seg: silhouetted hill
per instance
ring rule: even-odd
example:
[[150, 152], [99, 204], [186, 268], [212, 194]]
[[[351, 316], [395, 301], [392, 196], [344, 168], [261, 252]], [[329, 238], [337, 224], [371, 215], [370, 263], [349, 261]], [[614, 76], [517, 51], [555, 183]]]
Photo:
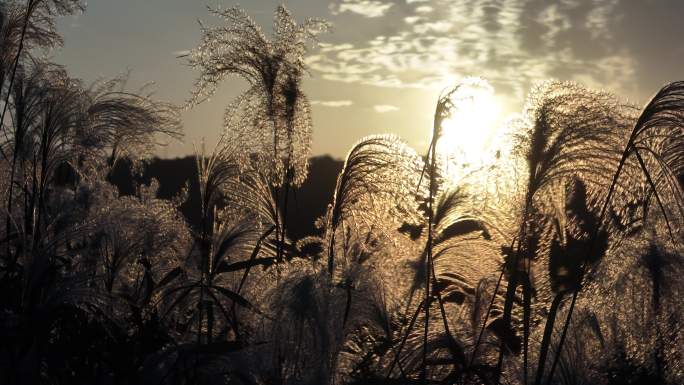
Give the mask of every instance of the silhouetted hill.
[[[314, 224], [315, 220], [325, 213], [327, 205], [331, 202], [337, 177], [343, 166], [343, 162], [326, 155], [314, 157], [310, 159], [309, 177], [304, 184], [290, 195], [290, 208], [288, 212], [288, 235], [295, 240], [317, 233]], [[158, 197], [168, 199], [178, 194], [187, 181], [189, 184], [189, 198], [181, 208], [183, 214], [191, 225], [195, 228], [199, 223], [200, 204], [197, 171], [195, 157], [189, 157], [170, 159], [152, 159], [145, 168], [144, 174], [138, 181], [146, 184], [150, 182], [151, 178], [155, 178], [160, 182]], [[135, 192], [130, 162], [121, 160], [117, 165], [110, 176], [110, 181], [117, 186], [121, 194], [131, 195]]]
[[309, 175], [306, 181], [300, 188], [296, 189], [294, 194], [290, 199], [290, 207], [296, 208], [288, 212], [288, 235], [294, 239], [299, 239], [307, 235], [317, 234], [314, 224], [316, 219], [325, 214], [327, 206], [332, 200], [338, 175], [342, 169], [344, 162], [326, 155], [311, 158], [310, 162]]

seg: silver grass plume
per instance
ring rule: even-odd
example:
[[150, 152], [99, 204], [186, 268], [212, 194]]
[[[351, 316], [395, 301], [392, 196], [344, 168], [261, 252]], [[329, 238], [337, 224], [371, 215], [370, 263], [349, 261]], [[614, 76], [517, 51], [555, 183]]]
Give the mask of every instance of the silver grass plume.
[[[641, 246], [634, 244], [634, 235], [639, 232], [628, 228], [631, 238], [624, 242], [627, 247], [637, 247], [627, 254], [640, 256], [635, 263], [615, 263], [612, 255], [626, 255], [619, 251], [613, 251], [605, 264], [610, 267], [596, 269], [605, 274], [594, 274], [589, 283], [612, 291], [617, 287], [609, 285], [617, 279], [635, 282], [641, 282], [633, 293], [642, 296], [635, 301], [649, 302], [648, 292], [651, 296], [650, 326], [639, 325], [655, 332], [644, 335], [643, 346], [652, 350], [654, 365], [653, 373], [662, 378], [681, 378], [681, 373], [676, 364], [672, 367], [665, 367], [664, 363], [678, 360], [677, 356], [670, 354], [662, 331], [670, 327], [657, 320], [670, 317], [676, 318], [677, 314], [660, 305], [662, 301], [670, 298], [661, 295], [670, 282], [665, 272], [680, 265], [676, 256], [681, 253], [682, 188], [678, 178], [681, 174], [681, 159], [683, 116], [682, 112], [684, 96], [682, 82], [674, 82], [663, 87], [644, 108], [633, 126], [603, 203], [600, 214], [602, 220], [610, 207], [619, 204], [625, 195], [632, 199], [625, 202], [639, 202], [644, 231]], [[571, 317], [578, 295], [577, 290], [573, 295], [565, 324], [559, 338], [560, 351], [571, 323]], [[548, 375], [550, 382], [554, 377], [554, 370], [561, 357], [557, 352]], [[633, 266], [638, 275], [633, 271], [626, 276], [622, 273], [624, 266]], [[626, 190], [622, 186], [628, 183], [646, 188]], [[621, 316], [630, 319], [629, 312], [623, 312]], [[619, 325], [631, 323], [623, 318]], [[681, 341], [681, 334], [671, 338]], [[602, 277], [606, 282], [597, 281], [595, 277]], [[644, 366], [643, 356], [637, 359]], [[675, 303], [673, 309], [682, 308]]]
[[[548, 202], [553, 202], [559, 186], [574, 178], [580, 178], [588, 190], [589, 202], [596, 201], [598, 195], [611, 178], [611, 171], [619, 159], [620, 130], [627, 126], [625, 107], [611, 95], [607, 93], [589, 91], [575, 84], [552, 81], [540, 84], [531, 92], [519, 127], [526, 127], [516, 138], [519, 157], [525, 161], [515, 163], [525, 167], [527, 171], [516, 174], [526, 176], [520, 179], [521, 187], [514, 190], [520, 193], [517, 204], [503, 209], [519, 219], [511, 221], [509, 240], [503, 245], [506, 258], [507, 291], [502, 322], [507, 336], [515, 333], [511, 326], [514, 293], [517, 286], [522, 286], [524, 298], [522, 319], [524, 371], [527, 376], [529, 330], [532, 314], [532, 296], [535, 291], [532, 267], [545, 243], [543, 234], [548, 233], [554, 212]], [[506, 345], [502, 342], [498, 366], [501, 371]]]
[[[218, 84], [229, 76], [237, 76], [246, 80], [251, 87], [226, 112], [227, 127], [238, 130], [251, 149], [263, 161], [271, 164], [269, 179], [273, 185], [289, 184], [299, 186], [306, 177], [311, 134], [311, 122], [308, 102], [301, 90], [301, 77], [307, 71], [303, 57], [307, 50], [307, 41], [316, 40], [316, 36], [328, 29], [328, 24], [318, 19], [309, 19], [302, 24], [297, 24], [288, 10], [283, 6], [278, 6], [274, 18], [274, 37], [269, 40], [260, 27], [242, 10], [236, 7], [225, 9], [210, 9], [211, 13], [225, 20], [225, 25], [213, 28], [202, 26], [203, 37], [199, 46], [191, 51], [188, 61], [191, 66], [200, 69], [201, 73], [190, 101], [190, 105], [201, 103], [215, 93]], [[229, 122], [236, 118], [242, 123], [234, 126]]]
[[417, 205], [420, 198], [415, 191], [422, 162], [415, 152], [404, 144], [399, 138], [389, 135], [365, 137], [352, 148], [347, 156], [343, 169], [338, 177], [332, 203], [329, 207], [327, 215], [326, 236], [328, 259], [328, 271], [332, 278], [335, 263], [334, 259], [335, 239], [338, 229], [352, 214], [368, 217], [368, 222], [373, 224], [373, 214], [377, 215], [380, 210], [387, 210], [398, 217], [403, 216], [407, 222], [417, 221]]
[[[56, 31], [55, 19], [57, 16], [73, 14], [84, 10], [85, 5], [79, 0], [28, 0], [24, 6], [13, 3], [7, 6], [4, 2], [0, 7], [0, 90], [4, 90], [6, 81], [8, 91], [13, 88], [16, 75], [22, 61], [25, 57], [32, 58], [30, 51], [33, 48], [51, 48], [61, 45], [62, 41], [60, 36]], [[11, 92], [7, 92], [0, 117], [0, 128], [3, 128]]]
[[133, 92], [125, 90], [129, 72], [112, 79], [93, 83], [88, 89], [84, 90], [84, 121], [78, 132], [78, 143], [82, 152], [82, 163], [89, 161], [96, 164], [106, 162], [112, 169], [118, 160], [125, 157], [137, 161], [150, 156], [156, 147], [165, 145], [167, 139], [179, 140], [183, 137], [179, 109], [172, 104], [155, 100], [145, 87]]

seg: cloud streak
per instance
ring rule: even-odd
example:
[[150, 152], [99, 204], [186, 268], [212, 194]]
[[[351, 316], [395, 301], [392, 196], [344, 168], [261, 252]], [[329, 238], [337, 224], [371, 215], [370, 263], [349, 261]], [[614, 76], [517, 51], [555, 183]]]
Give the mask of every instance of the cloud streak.
[[[375, 21], [357, 22], [355, 33], [369, 38], [323, 45], [317, 54], [309, 58], [310, 67], [328, 80], [385, 87], [439, 89], [464, 77], [473, 75], [487, 78], [496, 88], [518, 99], [522, 98], [531, 85], [540, 79], [555, 78], [580, 81], [589, 86], [619, 90], [632, 95], [638, 88], [638, 72], [645, 59], [638, 55], [639, 39], [624, 37], [631, 32], [624, 21], [642, 13], [644, 9], [637, 9], [627, 0], [608, 0], [600, 2], [569, 1], [555, 4], [540, 0], [469, 0], [454, 2], [450, 0], [370, 1], [344, 0], [332, 7], [376, 17], [383, 16], [383, 28], [373, 28]], [[684, 27], [668, 19], [665, 5], [659, 13], [665, 21], [684, 33]], [[645, 32], [655, 34], [659, 29], [654, 27]]]
[[330, 6], [333, 14], [337, 14], [347, 12], [353, 13], [370, 18], [376, 18], [384, 16], [394, 4], [390, 2], [386, 2], [373, 0], [343, 0], [340, 4]]
[[320, 105], [320, 106], [333, 108], [348, 107], [353, 105], [353, 102], [350, 100], [338, 100], [326, 101], [314, 100], [309, 103], [312, 105]]
[[392, 105], [375, 105], [373, 108], [375, 112], [380, 113], [385, 113], [397, 111], [399, 110], [399, 107]]

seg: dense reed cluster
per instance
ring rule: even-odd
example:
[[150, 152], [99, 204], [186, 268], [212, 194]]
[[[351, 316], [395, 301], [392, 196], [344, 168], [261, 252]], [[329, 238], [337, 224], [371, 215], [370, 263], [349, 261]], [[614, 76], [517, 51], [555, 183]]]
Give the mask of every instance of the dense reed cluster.
[[202, 42], [183, 59], [201, 73], [187, 108], [206, 101], [226, 77], [236, 76], [248, 81], [249, 89], [226, 108], [224, 131], [211, 151], [196, 154], [201, 211], [199, 224], [191, 226], [178, 209], [188, 198], [188, 188], [172, 199], [159, 199], [157, 182], [137, 185], [135, 195], [123, 196], [110, 181], [113, 167], [127, 157], [139, 173], [158, 144], [182, 137], [178, 107], [155, 100], [143, 90], [126, 91], [125, 76], [87, 86], [37, 53], [61, 44], [53, 18], [83, 10], [83, 4], [75, 0], [0, 1], [0, 90], [2, 114], [0, 153], [0, 200], [3, 206], [0, 225], [0, 382], [10, 384], [531, 384], [683, 384], [684, 241], [684, 81], [665, 85], [643, 109], [623, 101], [617, 96], [569, 82], [545, 81], [531, 90], [522, 114], [508, 125], [493, 161], [454, 180], [445, 168], [447, 147], [439, 142], [445, 121], [458, 111], [469, 88], [486, 85], [480, 80], [468, 80], [444, 92], [436, 104], [431, 145], [422, 157], [394, 135], [364, 137], [349, 151], [325, 215], [316, 222], [319, 233], [293, 241], [288, 235], [288, 195], [306, 180], [312, 127], [309, 105], [301, 88], [307, 50], [329, 26], [318, 19], [298, 24], [286, 8], [278, 6], [271, 37], [239, 8], [210, 10], [224, 22], [219, 27], [202, 27]]

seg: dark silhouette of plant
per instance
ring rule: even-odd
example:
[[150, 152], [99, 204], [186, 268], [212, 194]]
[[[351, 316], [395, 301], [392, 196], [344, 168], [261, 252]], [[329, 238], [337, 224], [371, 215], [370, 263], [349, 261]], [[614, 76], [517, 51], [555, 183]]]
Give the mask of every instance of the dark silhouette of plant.
[[[404, 346], [407, 342], [412, 345], [411, 352], [420, 351], [414, 344], [421, 339], [411, 334], [420, 312], [425, 312], [422, 339], [422, 357], [418, 366], [421, 381], [428, 381], [428, 366], [438, 368], [429, 377], [436, 377], [440, 367], [448, 366], [452, 369], [444, 374], [445, 381], [454, 381], [467, 371], [464, 343], [455, 332], [460, 326], [458, 321], [452, 323], [446, 308], [452, 305], [458, 309], [470, 297], [474, 294], [474, 289], [468, 286], [469, 272], [462, 271], [458, 274], [453, 274], [449, 265], [470, 253], [480, 253], [483, 262], [490, 256], [485, 245], [490, 235], [483, 222], [468, 212], [467, 195], [457, 187], [449, 187], [441, 173], [436, 151], [442, 128], [442, 122], [450, 116], [454, 110], [458, 109], [462, 101], [472, 96], [469, 92], [470, 87], [477, 87], [483, 84], [474, 80], [457, 86], [442, 95], [436, 107], [432, 142], [429, 148], [427, 160], [419, 178], [419, 189], [424, 179], [429, 187], [423, 208], [426, 213], [426, 244], [416, 265], [416, 270], [407, 305], [411, 305], [414, 291], [421, 286], [425, 289], [425, 297], [411, 319], [389, 369], [388, 378], [397, 363], [403, 376], [409, 365], [402, 367], [399, 361]], [[434, 302], [439, 306], [439, 316], [434, 316], [433, 322], [441, 322], [441, 328], [431, 328], [430, 308]], [[419, 227], [410, 231], [412, 239], [419, 238], [423, 232], [423, 228]], [[479, 279], [476, 273], [472, 285]], [[432, 356], [428, 360], [428, 352]], [[439, 352], [445, 351], [446, 355]]]
[[[334, 291], [342, 289], [346, 297], [341, 325], [342, 330], [355, 330], [353, 325], [361, 323], [376, 330], [378, 324], [386, 338], [392, 333], [388, 330], [386, 317], [384, 322], [367, 324], [365, 319], [352, 316], [353, 308], [359, 313], [367, 299], [360, 299], [359, 292], [366, 284], [363, 280], [372, 280], [366, 270], [378, 252], [379, 236], [386, 237], [387, 232], [394, 231], [397, 220], [410, 222], [418, 220], [417, 209], [418, 200], [414, 191], [422, 164], [416, 153], [394, 136], [373, 136], [362, 140], [352, 148], [338, 177], [332, 203], [329, 207], [325, 220], [325, 235], [323, 241], [327, 257], [328, 290]], [[342, 241], [341, 245], [335, 240]], [[336, 258], [342, 259], [336, 262]]]
[[312, 18], [299, 26], [284, 6], [278, 6], [274, 18], [274, 36], [270, 41], [258, 25], [239, 8], [219, 9], [209, 11], [227, 22], [225, 26], [212, 28], [202, 27], [203, 37], [200, 45], [189, 54], [189, 64], [201, 71], [190, 105], [194, 105], [207, 99], [214, 93], [218, 84], [228, 76], [237, 76], [246, 80], [251, 87], [226, 110], [226, 127], [235, 133], [258, 160], [259, 171], [265, 174], [276, 199], [279, 213], [276, 219], [276, 236], [278, 243], [278, 261], [282, 262], [286, 235], [287, 208], [289, 189], [300, 185], [306, 177], [311, 135], [311, 122], [308, 102], [301, 90], [301, 79], [306, 69], [303, 56], [306, 52], [306, 43], [328, 28], [327, 23]]
[[[630, 167], [641, 171], [639, 175], [647, 184], [647, 206], [654, 205], [664, 221], [671, 241], [676, 243], [681, 226], [678, 222], [682, 216], [682, 187], [677, 179], [682, 170], [681, 150], [684, 137], [682, 133], [683, 121], [682, 109], [684, 101], [684, 82], [674, 82], [663, 87], [644, 108], [635, 123], [616, 169], [600, 212], [600, 221], [604, 218], [607, 209], [615, 197], [616, 191], [619, 193], [621, 181], [628, 180], [633, 181], [634, 173], [629, 173]], [[579, 291], [575, 289], [572, 299], [555, 358], [549, 376], [549, 382], [552, 378], [565, 339]], [[580, 279], [587, 269], [587, 264], [581, 264]], [[592, 237], [596, 240], [596, 234]]]
[[541, 383], [545, 364], [555, 320], [561, 302], [567, 293], [579, 290], [581, 283], [581, 269], [583, 265], [596, 263], [606, 253], [608, 245], [608, 235], [606, 230], [599, 230], [595, 238], [591, 237], [599, 226], [597, 215], [588, 210], [587, 194], [585, 186], [578, 178], [570, 181], [567, 187], [565, 207], [564, 213], [556, 221], [556, 231], [560, 232], [552, 241], [549, 252], [549, 275], [552, 292], [556, 293], [550, 307], [540, 347], [539, 360], [535, 383]]
[[[546, 246], [545, 234], [549, 228], [549, 219], [554, 215], [549, 202], [553, 202], [558, 190], [556, 186], [569, 178], [578, 177], [590, 184], [587, 188], [593, 193], [610, 178], [610, 165], [616, 163], [620, 124], [624, 124], [618, 103], [608, 94], [590, 92], [574, 84], [551, 82], [542, 85], [531, 94], [526, 111], [526, 124], [530, 130], [518, 136], [520, 153], [526, 161], [527, 173], [519, 216], [518, 229], [509, 236], [510, 242], [503, 248], [506, 258], [505, 273], [508, 280], [503, 314], [501, 320], [505, 335], [514, 335], [511, 320], [515, 294], [518, 287], [523, 287], [523, 377], [527, 379], [528, 353], [533, 291], [530, 269], [539, 258], [540, 249]], [[502, 370], [507, 338], [502, 338], [497, 371]]]
[[[136, 198], [117, 200], [88, 168], [99, 160], [92, 156], [113, 143], [109, 138], [99, 141], [85, 140], [86, 135], [106, 128], [116, 132], [126, 132], [128, 143], [140, 143], [150, 138], [142, 133], [164, 133], [178, 135], [178, 118], [172, 106], [131, 94], [114, 102], [111, 94], [93, 101], [94, 89], [85, 89], [80, 81], [69, 77], [62, 67], [35, 59], [27, 54], [13, 72], [4, 107], [10, 113], [4, 122], [3, 167], [7, 182], [3, 195], [6, 226], [2, 239], [0, 286], [3, 292], [1, 310], [8, 327], [4, 335], [2, 378], [10, 383], [39, 383], [53, 379], [64, 383], [97, 382], [108, 372], [119, 378], [128, 378], [124, 373], [140, 363], [139, 356], [127, 360], [121, 357], [112, 365], [106, 357], [119, 351], [120, 344], [128, 341], [128, 326], [139, 336], [151, 331], [161, 336], [150, 303], [160, 277], [175, 258], [161, 259], [161, 255], [177, 253], [176, 241], [182, 242], [182, 223], [172, 209], [142, 193]], [[80, 327], [105, 337], [102, 341], [92, 342], [76, 338], [72, 347], [97, 363], [78, 367], [75, 353], [62, 357], [66, 341]], [[50, 2], [34, 14], [46, 17], [67, 9]], [[39, 42], [38, 27], [28, 27], [27, 43]], [[159, 125], [138, 131], [143, 138], [136, 139], [133, 126], [139, 124]], [[155, 338], [150, 333], [137, 345], [144, 351]], [[66, 172], [79, 176], [69, 181], [61, 177]], [[63, 367], [74, 367], [72, 371], [64, 371]], [[44, 41], [57, 38], [47, 35]]]
[[[8, 6], [4, 4], [0, 10], [2, 25], [2, 55], [0, 71], [2, 77], [0, 83], [0, 91], [5, 87], [5, 79], [9, 73], [7, 90], [12, 89], [17, 71], [19, 68], [21, 59], [24, 54], [25, 42], [29, 43], [27, 48], [33, 48], [31, 44], [44, 48], [56, 45], [61, 42], [59, 35], [55, 33], [54, 16], [72, 14], [85, 9], [80, 0], [27, 0], [25, 7], [20, 12], [15, 3]], [[4, 126], [4, 120], [9, 102], [10, 92], [8, 90], [0, 119], [0, 126]], [[13, 54], [13, 59], [9, 60], [8, 56]], [[20, 24], [19, 19], [23, 19]]]
[[[234, 206], [227, 206], [222, 202], [227, 196], [226, 192], [230, 186], [238, 187], [240, 172], [240, 160], [239, 147], [233, 142], [224, 142], [225, 135], [210, 156], [197, 154], [197, 163], [200, 186], [201, 208], [201, 223], [196, 235], [195, 245], [192, 249], [185, 268], [181, 270], [188, 277], [162, 294], [170, 304], [164, 312], [168, 314], [182, 304], [196, 304], [196, 328], [197, 344], [212, 344], [216, 327], [224, 337], [230, 331], [238, 338], [238, 327], [235, 312], [235, 305], [259, 311], [249, 301], [239, 294], [249, 269], [254, 265], [272, 264], [273, 258], [257, 258], [263, 240], [271, 231], [267, 231], [260, 239], [256, 234], [258, 223], [247, 218], [247, 211], [235, 207], [243, 202], [228, 202]], [[225, 273], [245, 270], [245, 274], [237, 289], [229, 288], [234, 282], [226, 280]], [[220, 325], [215, 322], [215, 309], [219, 310], [224, 323]], [[232, 301], [232, 308], [224, 307], [222, 299]]]

